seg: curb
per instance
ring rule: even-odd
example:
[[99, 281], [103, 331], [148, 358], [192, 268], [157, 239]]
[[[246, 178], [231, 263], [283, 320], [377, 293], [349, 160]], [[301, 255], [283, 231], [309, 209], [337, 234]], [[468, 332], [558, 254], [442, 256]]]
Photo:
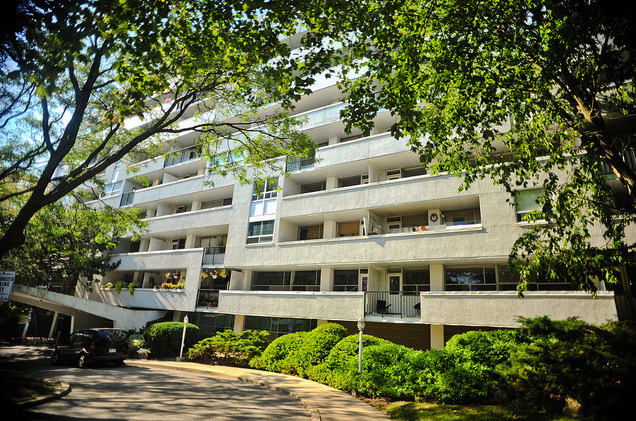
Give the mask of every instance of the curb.
[[[312, 403], [303, 399], [296, 393], [291, 390], [251, 379], [240, 376], [233, 375], [225, 373], [221, 374], [212, 372], [208, 370], [185, 367], [163, 366], [157, 366], [160, 368], [170, 369], [178, 371], [193, 372], [212, 375], [213, 374], [232, 378], [242, 382], [257, 385], [264, 388], [288, 394], [300, 402], [308, 411], [312, 421], [321, 421], [322, 419], [320, 412]], [[150, 364], [146, 365], [142, 363], [137, 365], [136, 362], [127, 360], [125, 365], [135, 365], [139, 367], [146, 367], [151, 366]]]
[[60, 387], [54, 392], [50, 394], [41, 396], [18, 402], [14, 402], [15, 406], [20, 409], [24, 409], [31, 408], [37, 406], [56, 400], [60, 399], [70, 393], [72, 389], [70, 384], [64, 382], [60, 382]]

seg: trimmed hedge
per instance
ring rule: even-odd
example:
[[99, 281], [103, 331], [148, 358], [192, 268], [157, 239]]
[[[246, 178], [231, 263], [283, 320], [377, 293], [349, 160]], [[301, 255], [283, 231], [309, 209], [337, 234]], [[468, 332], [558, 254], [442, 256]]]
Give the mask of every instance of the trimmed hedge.
[[260, 355], [266, 347], [270, 332], [264, 331], [247, 330], [237, 334], [230, 330], [217, 333], [214, 337], [206, 338], [191, 347], [188, 351], [188, 358], [193, 361], [210, 364], [216, 364], [240, 366], [246, 367], [251, 359]]
[[289, 356], [295, 354], [303, 344], [310, 332], [297, 332], [281, 336], [270, 343], [262, 354], [250, 360], [249, 365], [254, 368], [268, 371], [277, 372], [290, 373], [292, 369], [288, 361]]
[[307, 371], [312, 367], [322, 363], [329, 354], [332, 348], [346, 336], [346, 329], [341, 325], [334, 323], [326, 323], [312, 330], [305, 338], [301, 346], [289, 355], [285, 360], [285, 367], [292, 374], [297, 374], [302, 377], [307, 377]]
[[[179, 356], [183, 331], [184, 322], [161, 322], [150, 326], [143, 333], [145, 344], [151, 351], [151, 355], [156, 358], [174, 358]], [[200, 337], [198, 326], [189, 323], [186, 328], [186, 333], [184, 345], [184, 353], [191, 347], [198, 342]]]

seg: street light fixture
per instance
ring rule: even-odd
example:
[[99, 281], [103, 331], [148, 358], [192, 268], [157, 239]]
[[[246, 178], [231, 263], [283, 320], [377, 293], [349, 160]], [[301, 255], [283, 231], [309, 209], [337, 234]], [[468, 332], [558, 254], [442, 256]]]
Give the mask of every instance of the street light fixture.
[[365, 327], [365, 322], [363, 317], [362, 317], [358, 320], [357, 325], [359, 332], [359, 351], [358, 372], [360, 373], [362, 369], [362, 347], [363, 331]]

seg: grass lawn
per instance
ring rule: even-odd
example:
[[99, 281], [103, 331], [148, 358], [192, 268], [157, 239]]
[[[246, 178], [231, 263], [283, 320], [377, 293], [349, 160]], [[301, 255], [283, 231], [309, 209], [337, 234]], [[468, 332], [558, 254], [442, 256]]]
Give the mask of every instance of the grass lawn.
[[489, 421], [512, 420], [543, 421], [572, 421], [576, 418], [512, 408], [503, 406], [491, 405], [450, 405], [416, 402], [406, 402], [402, 401], [390, 402], [379, 400], [371, 400], [371, 404], [385, 411], [392, 419], [408, 421], [424, 420], [441, 421]]
[[17, 373], [2, 373], [2, 377], [0, 381], [0, 395], [2, 399], [14, 402], [18, 402], [39, 396], [50, 394], [60, 387], [60, 383], [55, 381], [44, 379], [36, 378]]

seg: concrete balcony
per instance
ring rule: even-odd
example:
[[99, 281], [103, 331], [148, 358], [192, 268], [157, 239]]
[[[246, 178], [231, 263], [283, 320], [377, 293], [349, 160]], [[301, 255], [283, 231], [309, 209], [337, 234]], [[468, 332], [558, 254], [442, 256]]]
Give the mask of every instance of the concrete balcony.
[[[457, 193], [461, 180], [453, 175], [444, 175], [436, 176], [424, 175], [419, 176], [386, 181], [303, 194], [299, 194], [283, 197], [279, 212], [280, 218], [287, 218], [352, 211], [363, 209], [376, 209], [416, 203], [449, 200], [457, 202], [460, 197], [474, 196], [474, 187], [465, 192]], [[443, 208], [442, 203], [439, 203], [435, 206]]]
[[115, 291], [99, 289], [91, 293], [90, 300], [97, 301], [114, 306], [128, 308], [140, 308], [158, 310], [174, 310], [191, 311], [195, 308], [197, 295], [195, 291], [191, 291], [187, 289], [180, 290], [148, 289], [135, 288], [134, 295], [130, 295], [125, 287], [120, 294]]
[[137, 271], [154, 270], [161, 271], [166, 270], [199, 268], [200, 271], [204, 251], [203, 247], [194, 249], [165, 250], [135, 253], [115, 254], [111, 256], [111, 260], [115, 261], [119, 260], [120, 264], [115, 271]]
[[[168, 215], [147, 219], [149, 232], [153, 234], [166, 234], [183, 230], [193, 230], [215, 226], [222, 226], [227, 227], [231, 221], [232, 217], [232, 204], [220, 207], [200, 210]], [[227, 233], [227, 228], [223, 228], [223, 233]]]
[[340, 115], [340, 111], [345, 108], [345, 103], [337, 103], [320, 108], [301, 114], [295, 115], [295, 117], [305, 119], [304, 123], [300, 126], [300, 131], [305, 131], [328, 125], [332, 124], [341, 123]]
[[[323, 147], [317, 150], [315, 168], [317, 169], [351, 162], [362, 161], [369, 159], [377, 160], [382, 157], [404, 153], [415, 156], [407, 146], [405, 140], [398, 141], [388, 133], [381, 134], [367, 137], [356, 140]], [[393, 166], [400, 167], [393, 158]]]
[[516, 291], [509, 292], [427, 292], [421, 293], [421, 322], [427, 324], [506, 327], [518, 327], [517, 317], [529, 317], [548, 316], [554, 319], [563, 319], [576, 316], [589, 323], [600, 324], [613, 320], [617, 320], [617, 312], [613, 293], [599, 291], [594, 299], [590, 293], [576, 291], [548, 292], [526, 292], [524, 298], [518, 298]]
[[216, 174], [212, 174], [209, 176], [202, 175], [179, 180], [138, 190], [135, 193], [133, 204], [135, 206], [188, 195], [196, 195], [203, 191], [234, 185], [234, 180], [230, 177], [226, 177]]
[[364, 315], [364, 292], [301, 292], [297, 291], [285, 292], [259, 291], [219, 291], [218, 311], [222, 313], [263, 316], [301, 318], [339, 320], [355, 321]]

